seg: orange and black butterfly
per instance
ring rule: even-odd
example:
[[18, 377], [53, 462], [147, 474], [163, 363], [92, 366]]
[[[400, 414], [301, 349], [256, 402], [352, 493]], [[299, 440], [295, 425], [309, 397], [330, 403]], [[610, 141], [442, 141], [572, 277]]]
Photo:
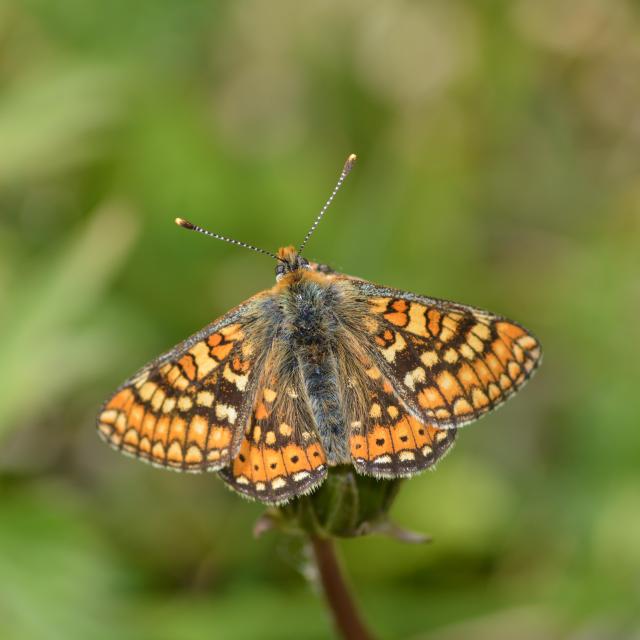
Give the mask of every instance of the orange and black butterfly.
[[254, 296], [152, 362], [123, 384], [102, 408], [98, 420], [98, 434], [114, 448], [157, 466], [188, 472], [218, 471], [223, 480], [238, 493], [269, 504], [281, 504], [315, 489], [323, 482], [331, 465], [352, 464], [358, 473], [385, 478], [408, 477], [433, 465], [453, 445], [457, 428], [477, 419], [506, 401], [529, 379], [541, 360], [540, 344], [525, 328], [503, 317], [476, 308], [396, 290], [338, 273], [302, 257], [302, 250], [356, 160], [352, 154], [347, 161], [334, 190], [298, 250], [288, 246], [274, 254], [219, 236], [178, 218], [178, 225], [271, 255], [278, 261], [275, 286]]

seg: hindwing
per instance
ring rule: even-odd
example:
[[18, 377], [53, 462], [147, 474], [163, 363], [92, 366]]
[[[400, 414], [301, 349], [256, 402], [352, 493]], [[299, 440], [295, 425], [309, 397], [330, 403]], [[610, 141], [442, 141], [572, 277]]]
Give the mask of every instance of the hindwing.
[[327, 473], [327, 460], [316, 429], [300, 370], [294, 359], [285, 354], [272, 352], [265, 367], [265, 376], [256, 396], [247, 431], [243, 438], [238, 452], [231, 464], [220, 472], [220, 476], [231, 488], [247, 497], [269, 504], [285, 503], [294, 497], [308, 493], [322, 483]]
[[456, 428], [443, 429], [428, 423], [421, 422], [409, 412], [389, 381], [376, 366], [369, 366], [366, 370], [366, 404], [358, 420], [352, 421], [350, 425], [350, 449], [353, 465], [359, 473], [381, 477], [393, 478], [411, 476], [431, 466], [448, 451], [453, 444], [456, 434]]

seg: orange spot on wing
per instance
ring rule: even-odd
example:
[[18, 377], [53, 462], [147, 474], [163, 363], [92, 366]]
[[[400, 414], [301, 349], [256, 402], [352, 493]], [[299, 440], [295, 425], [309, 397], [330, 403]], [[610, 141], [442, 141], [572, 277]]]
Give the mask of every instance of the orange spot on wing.
[[475, 388], [472, 393], [472, 399], [473, 403], [476, 408], [483, 408], [489, 405], [490, 401], [486, 394], [482, 390]]
[[225, 359], [229, 354], [229, 353], [233, 347], [233, 343], [226, 343], [212, 348], [211, 353], [217, 360], [221, 361]]
[[415, 448], [415, 441], [410, 424], [406, 418], [402, 418], [397, 424], [393, 426], [391, 430], [393, 445], [396, 451], [406, 449], [411, 449]]
[[129, 426], [139, 431], [141, 430], [141, 428], [145, 412], [143, 405], [135, 404], [131, 410], [129, 416]]
[[249, 477], [255, 482], [261, 481], [262, 482], [266, 481], [267, 477], [262, 454], [262, 448], [254, 446], [250, 450], [250, 462], [251, 468]]
[[105, 408], [114, 409], [118, 409], [124, 412], [127, 412], [133, 403], [135, 399], [131, 389], [125, 388], [113, 396]]
[[367, 448], [366, 447], [366, 441], [364, 436], [358, 435], [352, 435], [350, 438], [350, 449], [352, 457], [357, 458], [361, 458], [366, 457]]
[[185, 462], [189, 465], [197, 465], [203, 463], [203, 457], [202, 452], [198, 446], [192, 445], [187, 450], [185, 457]]
[[485, 358], [486, 364], [497, 379], [504, 370], [504, 368], [495, 355], [488, 353]]
[[168, 368], [165, 374], [167, 382], [171, 385], [173, 385], [176, 379], [181, 376], [181, 372], [179, 368], [175, 366]]
[[156, 427], [154, 435], [154, 441], [160, 441], [164, 444], [167, 444], [170, 419], [168, 416], [162, 416], [158, 421]]
[[178, 361], [188, 379], [192, 381], [196, 379], [197, 373], [193, 358], [190, 354], [186, 354]]
[[196, 443], [201, 449], [205, 449], [208, 431], [208, 423], [206, 419], [200, 415], [195, 414], [192, 418], [188, 430], [188, 441]]
[[502, 396], [502, 393], [499, 387], [494, 383], [490, 383], [487, 388], [489, 397], [493, 402]]
[[390, 429], [377, 425], [367, 434], [367, 439], [369, 454], [369, 458], [374, 458], [381, 455], [393, 453], [393, 444]]
[[511, 360], [514, 358], [500, 338], [492, 343], [492, 349], [504, 367]]
[[139, 436], [137, 432], [133, 429], [129, 429], [124, 437], [124, 443], [130, 445], [137, 446], [139, 442]]
[[456, 379], [449, 371], [444, 371], [437, 377], [437, 383], [440, 391], [450, 404], [453, 404], [454, 400], [463, 394], [463, 391]]
[[429, 443], [427, 431], [427, 426], [421, 423], [412, 417], [407, 417], [408, 424], [411, 429], [413, 437], [417, 447], [420, 448]]
[[448, 329], [455, 334], [458, 330], [459, 324], [455, 318], [448, 314], [444, 314], [442, 321], [442, 326]]
[[511, 340], [515, 340], [520, 337], [526, 334], [524, 330], [517, 326], [513, 324], [506, 322], [497, 322], [496, 327], [498, 333], [511, 339]]
[[445, 403], [443, 397], [435, 387], [427, 387], [420, 392], [417, 397], [420, 406], [427, 409], [434, 409], [445, 406]]
[[311, 467], [303, 449], [296, 445], [289, 445], [283, 448], [282, 453], [286, 470], [288, 474], [292, 474], [302, 470], [311, 470]]
[[389, 313], [384, 315], [385, 319], [395, 325], [402, 327], [406, 325], [408, 321], [408, 317], [405, 313], [398, 312], [394, 313]]
[[430, 333], [434, 336], [438, 335], [440, 331], [439, 323], [440, 323], [441, 315], [436, 309], [432, 309], [427, 312], [428, 322], [428, 329]]
[[186, 433], [186, 423], [184, 419], [180, 417], [175, 416], [172, 421], [170, 431], [169, 441], [177, 440], [183, 444], [185, 439]]
[[308, 458], [310, 462], [312, 468], [315, 469], [326, 461], [325, 455], [320, 444], [318, 443], [313, 443], [307, 447], [306, 452]]
[[157, 419], [152, 413], [146, 413], [143, 420], [141, 432], [143, 436], [147, 437], [151, 440]]
[[180, 375], [174, 382], [174, 387], [180, 391], [185, 391], [189, 385], [189, 380], [184, 376]]
[[250, 366], [249, 361], [243, 361], [239, 359], [241, 358], [235, 357], [232, 364], [234, 370], [244, 373], [249, 370]]
[[151, 454], [154, 459], [160, 462], [165, 462], [165, 450], [163, 444], [157, 441], [153, 446]]
[[215, 425], [211, 427], [207, 443], [207, 449], [220, 449], [229, 445], [232, 438], [232, 434], [230, 429], [222, 426]]
[[473, 413], [473, 408], [465, 398], [460, 398], [455, 401], [453, 409], [456, 416], [465, 416]]
[[222, 335], [218, 333], [214, 333], [208, 338], [207, 342], [210, 347], [214, 347], [218, 345], [223, 340]]
[[478, 359], [473, 361], [472, 360], [472, 365], [477, 374], [479, 379], [484, 387], [486, 387], [497, 379], [497, 376], [494, 376], [491, 371], [487, 365], [483, 360]]
[[183, 460], [183, 454], [181, 446], [178, 442], [173, 442], [170, 446], [167, 452], [167, 458], [171, 463], [181, 464]]
[[407, 311], [405, 310], [409, 307], [406, 301], [401, 299], [398, 299], [393, 302], [391, 306], [395, 311], [402, 312]]
[[468, 363], [464, 363], [458, 370], [458, 377], [460, 381], [467, 390], [472, 386], [477, 385], [480, 381], [473, 369]]
[[286, 475], [286, 470], [284, 464], [282, 455], [278, 450], [266, 448], [264, 452], [265, 469], [268, 480], [271, 480], [279, 476]]
[[508, 362], [507, 370], [508, 374], [512, 379], [517, 380], [521, 372], [521, 368], [519, 364], [514, 361]]
[[234, 459], [231, 466], [231, 472], [233, 477], [236, 478], [240, 476], [244, 476], [248, 479], [251, 478], [251, 448], [249, 443], [245, 438], [241, 444], [240, 450]]

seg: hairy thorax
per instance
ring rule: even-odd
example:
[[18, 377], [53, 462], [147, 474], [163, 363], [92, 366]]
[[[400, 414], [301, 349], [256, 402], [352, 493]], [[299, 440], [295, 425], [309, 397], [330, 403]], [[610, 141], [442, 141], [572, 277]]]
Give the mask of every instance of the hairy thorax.
[[274, 348], [287, 350], [280, 358], [280, 377], [288, 377], [298, 401], [307, 403], [330, 464], [349, 463], [349, 453], [347, 448], [349, 423], [354, 410], [354, 402], [343, 382], [341, 371], [345, 362], [356, 372], [360, 358], [353, 327], [354, 310], [365, 312], [366, 303], [360, 300], [348, 281], [308, 271], [300, 271], [287, 275], [286, 286], [276, 286], [281, 323]]

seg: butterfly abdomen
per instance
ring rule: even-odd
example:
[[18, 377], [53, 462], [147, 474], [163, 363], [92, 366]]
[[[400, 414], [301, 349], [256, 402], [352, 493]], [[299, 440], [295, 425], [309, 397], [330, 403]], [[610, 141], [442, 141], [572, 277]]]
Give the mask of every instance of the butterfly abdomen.
[[329, 464], [337, 464], [349, 461], [347, 439], [345, 413], [341, 405], [337, 374], [336, 353], [336, 337], [337, 323], [335, 313], [337, 292], [330, 286], [325, 286], [316, 282], [302, 279], [287, 290], [285, 308], [286, 323], [285, 332], [296, 355], [318, 433], [324, 448]]

